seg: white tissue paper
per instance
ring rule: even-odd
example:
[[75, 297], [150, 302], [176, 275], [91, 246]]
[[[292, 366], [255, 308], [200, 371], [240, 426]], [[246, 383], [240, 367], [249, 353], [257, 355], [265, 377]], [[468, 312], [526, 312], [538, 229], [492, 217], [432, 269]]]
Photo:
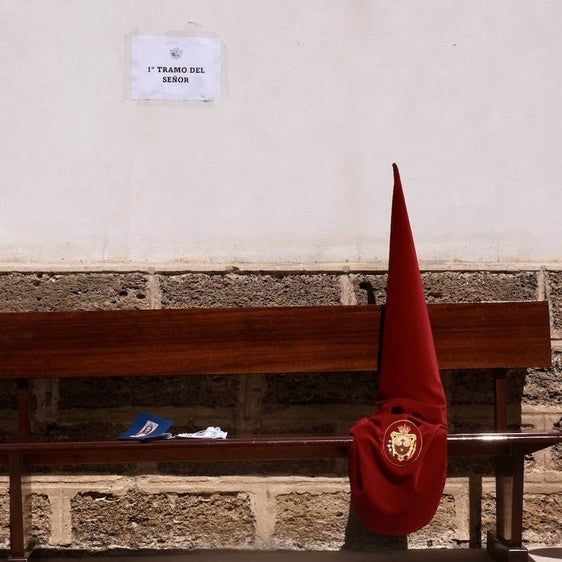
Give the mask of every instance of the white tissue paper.
[[175, 436], [181, 438], [211, 439], [225, 439], [227, 436], [227, 432], [222, 431], [220, 427], [216, 427], [210, 426], [203, 430], [198, 431], [193, 433], [180, 433]]

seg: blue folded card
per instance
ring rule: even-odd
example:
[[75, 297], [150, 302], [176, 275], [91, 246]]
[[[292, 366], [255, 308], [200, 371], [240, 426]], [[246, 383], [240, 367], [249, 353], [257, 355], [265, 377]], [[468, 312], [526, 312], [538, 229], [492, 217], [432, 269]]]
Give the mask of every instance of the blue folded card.
[[153, 439], [161, 438], [163, 439], [172, 437], [170, 433], [167, 433], [173, 422], [150, 414], [140, 413], [129, 428], [123, 433], [116, 438], [119, 440], [139, 440], [143, 441]]

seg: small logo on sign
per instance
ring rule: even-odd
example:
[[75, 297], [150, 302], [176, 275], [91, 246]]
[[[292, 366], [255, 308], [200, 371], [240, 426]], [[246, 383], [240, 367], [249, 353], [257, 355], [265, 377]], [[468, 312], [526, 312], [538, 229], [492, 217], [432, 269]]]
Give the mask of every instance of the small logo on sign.
[[418, 457], [421, 451], [422, 445], [422, 437], [418, 428], [413, 424], [407, 420], [399, 420], [389, 425], [386, 430], [383, 442], [383, 451], [388, 461], [397, 466], [406, 466], [412, 464]]
[[183, 54], [183, 50], [177, 47], [176, 47], [172, 49], [171, 48], [170, 53], [171, 57], [177, 60], [177, 59], [181, 58], [182, 54]]

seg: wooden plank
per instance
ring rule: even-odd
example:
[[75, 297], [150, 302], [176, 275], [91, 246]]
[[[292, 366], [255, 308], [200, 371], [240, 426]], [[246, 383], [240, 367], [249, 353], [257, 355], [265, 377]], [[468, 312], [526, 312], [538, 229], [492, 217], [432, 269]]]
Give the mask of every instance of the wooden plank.
[[30, 514], [27, 509], [22, 482], [23, 470], [24, 470], [22, 454], [13, 452], [8, 455], [9, 480], [10, 520], [10, 530], [11, 560], [26, 559], [30, 521]]
[[474, 303], [429, 305], [429, 310], [440, 368], [445, 369], [458, 369], [547, 367], [551, 365], [550, 325], [548, 304], [545, 300], [538, 302], [518, 302]]
[[[189, 440], [181, 439], [154, 441], [146, 443], [124, 441], [0, 444], [0, 460], [6, 459], [11, 454], [21, 454], [25, 465], [100, 464], [143, 462], [196, 462], [246, 460], [273, 460], [329, 458], [346, 458], [352, 441], [352, 436], [260, 436], [230, 438], [223, 440]], [[514, 454], [526, 454], [562, 442], [562, 433], [523, 434], [519, 433], [455, 434], [448, 436], [448, 452], [450, 456], [510, 456]]]
[[[376, 370], [381, 310], [379, 306], [329, 306], [325, 307], [278, 307], [262, 308], [45, 312], [0, 314], [0, 378], [205, 374], [288, 372], [365, 371]], [[546, 302], [438, 304], [428, 306], [441, 369], [549, 366], [551, 359], [548, 307]]]

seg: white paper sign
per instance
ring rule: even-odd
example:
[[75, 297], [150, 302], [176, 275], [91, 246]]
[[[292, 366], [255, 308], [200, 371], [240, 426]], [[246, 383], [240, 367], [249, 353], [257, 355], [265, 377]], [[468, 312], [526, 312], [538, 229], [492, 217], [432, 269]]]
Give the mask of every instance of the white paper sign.
[[215, 38], [155, 37], [145, 36], [132, 37], [132, 99], [189, 100], [213, 101], [220, 99], [221, 51], [220, 39]]

